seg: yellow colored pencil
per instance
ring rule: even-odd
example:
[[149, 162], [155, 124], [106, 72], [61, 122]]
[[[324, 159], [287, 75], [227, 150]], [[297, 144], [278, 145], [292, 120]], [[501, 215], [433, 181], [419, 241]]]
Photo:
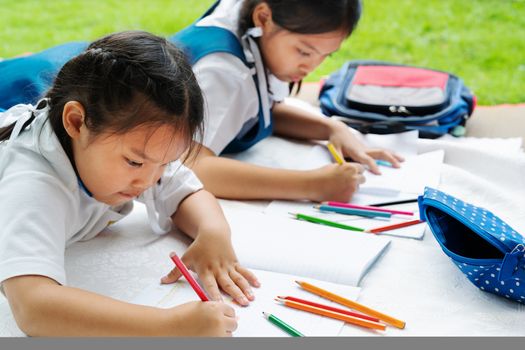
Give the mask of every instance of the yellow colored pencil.
[[303, 289], [317, 295], [340, 304], [356, 310], [368, 315], [375, 317], [384, 322], [401, 329], [405, 329], [405, 322], [372, 309], [366, 306], [353, 301], [306, 282], [300, 281], [295, 282]]
[[333, 144], [329, 143], [328, 142], [327, 147], [328, 149], [335, 161], [340, 165], [344, 164], [345, 162], [344, 158], [338, 153]]

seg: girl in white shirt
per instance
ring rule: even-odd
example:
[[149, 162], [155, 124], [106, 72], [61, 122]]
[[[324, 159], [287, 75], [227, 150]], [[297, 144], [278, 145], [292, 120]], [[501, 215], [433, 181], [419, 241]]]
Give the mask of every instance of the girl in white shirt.
[[[374, 173], [380, 174], [374, 159], [383, 159], [398, 167], [402, 158], [389, 151], [367, 148], [359, 142], [344, 123], [288, 105], [283, 100], [288, 93], [288, 84], [297, 84], [327, 57], [339, 48], [343, 40], [351, 34], [360, 16], [360, 4], [358, 0], [285, 0], [223, 0], [185, 33], [186, 37], [177, 34], [171, 39], [182, 44], [192, 57], [217, 43], [203, 30], [213, 27], [230, 31], [242, 47], [246, 62], [227, 52], [213, 52], [199, 57], [193, 67], [206, 101], [206, 128], [202, 148], [192, 168], [209, 191], [220, 197], [243, 199], [306, 199], [314, 201], [334, 200], [348, 201], [364, 179], [363, 172], [365, 166]], [[273, 133], [290, 138], [330, 141], [340, 153], [358, 163], [334, 164], [310, 171], [296, 171], [263, 167], [217, 156], [223, 152], [242, 151], [270, 133], [273, 124]], [[239, 145], [245, 135], [252, 139]], [[255, 71], [257, 82], [251, 75]]]
[[[195, 143], [191, 140], [202, 131], [203, 99], [195, 78], [181, 51], [162, 38], [143, 32], [124, 32], [107, 36], [94, 42], [83, 52], [64, 65], [51, 88], [37, 106], [18, 105], [0, 114], [0, 233], [0, 281], [19, 327], [30, 336], [137, 336], [141, 335], [184, 336], [229, 336], [236, 327], [235, 310], [220, 301], [191, 302], [167, 310], [131, 304], [67, 286], [64, 265], [64, 249], [72, 243], [93, 237], [106, 227], [130, 213], [134, 199], [145, 202], [153, 229], [158, 233], [170, 231], [171, 223], [195, 239], [182, 258], [199, 277], [212, 300], [220, 300], [219, 287], [244, 306], [254, 299], [249, 285], [259, 285], [254, 275], [239, 265], [231, 244], [229, 227], [215, 198], [203, 189], [198, 179], [178, 161], [182, 154], [192, 154]], [[174, 268], [161, 281], [171, 283], [180, 278], [180, 272]]]

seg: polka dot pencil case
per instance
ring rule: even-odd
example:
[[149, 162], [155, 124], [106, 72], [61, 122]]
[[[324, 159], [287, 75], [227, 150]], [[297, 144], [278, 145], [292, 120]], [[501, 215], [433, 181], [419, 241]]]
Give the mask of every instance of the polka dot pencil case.
[[484, 291], [496, 294], [525, 304], [525, 239], [518, 233], [499, 218], [486, 209], [471, 205], [440, 191], [430, 188], [426, 188], [424, 194], [418, 198], [421, 219], [427, 222], [434, 236], [443, 250], [474, 285]]

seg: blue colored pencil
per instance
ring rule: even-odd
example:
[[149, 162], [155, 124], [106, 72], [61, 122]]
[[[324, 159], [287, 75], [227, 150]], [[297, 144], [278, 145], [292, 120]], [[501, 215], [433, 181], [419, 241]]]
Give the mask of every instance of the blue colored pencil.
[[393, 215], [388, 212], [381, 212], [369, 210], [346, 208], [321, 204], [323, 205], [318, 205], [313, 207], [323, 211], [328, 211], [348, 215], [354, 215], [368, 217], [382, 217], [389, 218]]
[[392, 164], [390, 162], [383, 160], [377, 160], [375, 161], [377, 165], [385, 166], [388, 167], [392, 167]]

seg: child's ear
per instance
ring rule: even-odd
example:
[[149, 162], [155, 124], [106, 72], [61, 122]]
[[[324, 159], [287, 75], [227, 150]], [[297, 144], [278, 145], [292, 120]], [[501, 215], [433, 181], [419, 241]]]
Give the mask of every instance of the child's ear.
[[68, 101], [64, 106], [62, 116], [63, 124], [65, 129], [68, 134], [72, 139], [76, 139], [80, 137], [82, 127], [84, 126], [85, 110], [83, 106], [80, 102], [76, 101]]
[[256, 6], [253, 11], [252, 15], [252, 19], [255, 27], [259, 27], [266, 31], [269, 27], [269, 26], [273, 25], [271, 8], [269, 6], [266, 2], [262, 2]]

